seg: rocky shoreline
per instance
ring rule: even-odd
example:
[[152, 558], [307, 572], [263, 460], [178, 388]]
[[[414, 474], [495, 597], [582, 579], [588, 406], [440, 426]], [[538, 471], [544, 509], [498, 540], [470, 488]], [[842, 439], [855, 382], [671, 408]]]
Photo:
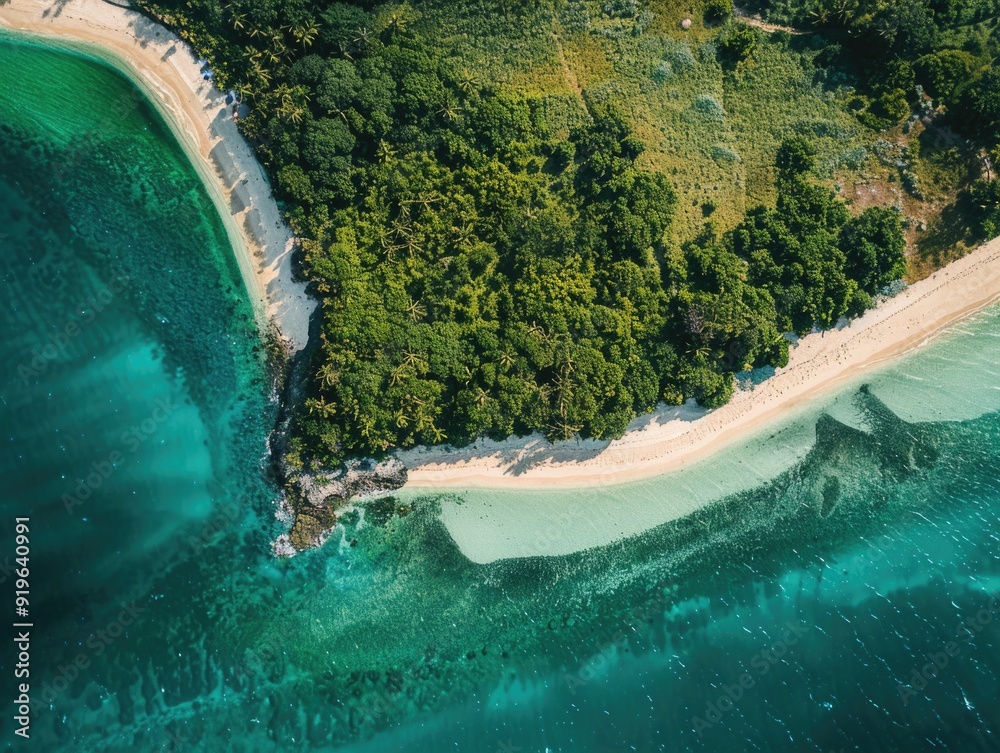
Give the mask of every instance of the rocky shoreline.
[[406, 483], [407, 468], [395, 458], [382, 461], [363, 459], [347, 461], [332, 471], [296, 473], [287, 477], [284, 486], [285, 497], [278, 517], [289, 524], [288, 532], [280, 535], [272, 544], [272, 553], [279, 557], [288, 557], [311, 548], [322, 546], [335, 529], [339, 516], [353, 509], [355, 503], [382, 498]]
[[353, 503], [383, 497], [403, 486], [407, 480], [407, 467], [396, 458], [378, 460], [367, 458], [346, 460], [337, 467], [302, 469], [290, 462], [288, 443], [295, 409], [304, 400], [307, 390], [308, 368], [321, 325], [320, 309], [316, 308], [310, 320], [308, 346], [289, 356], [287, 349], [281, 362], [276, 362], [275, 367], [281, 381], [278, 421], [269, 441], [273, 475], [284, 493], [277, 516], [289, 529], [271, 543], [272, 554], [278, 557], [289, 557], [305, 550], [322, 546], [336, 527], [339, 515], [352, 509]]

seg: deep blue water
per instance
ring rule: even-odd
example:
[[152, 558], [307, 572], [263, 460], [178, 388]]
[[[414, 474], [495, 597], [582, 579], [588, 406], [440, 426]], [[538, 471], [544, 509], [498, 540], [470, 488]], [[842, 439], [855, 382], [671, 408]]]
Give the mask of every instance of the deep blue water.
[[[377, 504], [349, 517], [323, 549], [278, 562], [268, 554], [277, 489], [267, 480], [267, 436], [276, 419], [271, 380], [232, 250], [204, 189], [159, 116], [123, 77], [82, 56], [0, 39], [0, 207], [2, 410], [0, 565], [14, 558], [14, 517], [30, 517], [33, 718], [29, 743], [13, 736], [14, 650], [0, 651], [3, 743], [15, 749], [54, 751], [699, 751], [1000, 751], [1000, 520], [1000, 415], [995, 410], [1000, 364], [1000, 315], [986, 313], [943, 344], [895, 366], [868, 391], [854, 387], [846, 396], [861, 429], [822, 414], [815, 419], [817, 443], [806, 457], [773, 481], [631, 538], [580, 553], [475, 564], [464, 557], [437, 516], [441, 498], [418, 498], [405, 516]], [[0, 570], [5, 622], [13, 621], [13, 578]], [[655, 499], [672, 481], [664, 479], [635, 492]], [[920, 420], [901, 418], [907, 405], [928, 407]]]

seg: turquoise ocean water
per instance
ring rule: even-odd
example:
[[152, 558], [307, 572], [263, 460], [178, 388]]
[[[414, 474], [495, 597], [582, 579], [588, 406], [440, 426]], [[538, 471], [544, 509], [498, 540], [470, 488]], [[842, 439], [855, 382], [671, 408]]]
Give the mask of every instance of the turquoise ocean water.
[[[49, 751], [653, 751], [1000, 751], [1000, 379], [1000, 312], [986, 312], [929, 347], [802, 416], [816, 442], [779, 476], [675, 521], [585, 552], [474, 563], [464, 557], [439, 516], [462, 499], [419, 497], [405, 517], [377, 504], [351, 516], [323, 549], [280, 562], [268, 555], [278, 492], [267, 479], [267, 437], [278, 413], [253, 314], [223, 228], [197, 176], [162, 120], [128, 81], [95, 60], [0, 37], [0, 358], [5, 366], [0, 387], [0, 589], [6, 649], [0, 650], [0, 740], [14, 749]], [[31, 740], [14, 737], [14, 517], [31, 517]], [[587, 501], [608, 493], [648, 506], [677, 493], [669, 477], [622, 490], [580, 493], [576, 515], [587, 516]]]

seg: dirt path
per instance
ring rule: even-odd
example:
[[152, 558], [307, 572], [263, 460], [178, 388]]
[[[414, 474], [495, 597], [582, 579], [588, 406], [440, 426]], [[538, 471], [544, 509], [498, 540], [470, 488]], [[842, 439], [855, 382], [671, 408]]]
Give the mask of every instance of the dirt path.
[[564, 77], [568, 86], [576, 95], [583, 110], [591, 120], [593, 119], [582, 93], [582, 88], [580, 85], [575, 73], [569, 65], [565, 55], [558, 30], [553, 30], [552, 34], [555, 42], [559, 62], [563, 72]]
[[769, 33], [781, 31], [794, 35], [805, 35], [813, 32], [799, 30], [791, 27], [769, 23], [765, 21], [756, 15], [751, 15], [740, 7], [734, 5], [734, 14], [737, 19], [744, 23], [755, 27]]

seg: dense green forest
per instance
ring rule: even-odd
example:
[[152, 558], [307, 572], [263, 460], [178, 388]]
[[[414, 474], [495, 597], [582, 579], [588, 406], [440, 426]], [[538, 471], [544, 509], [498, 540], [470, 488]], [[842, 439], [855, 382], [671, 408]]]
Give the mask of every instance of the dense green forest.
[[[788, 361], [788, 332], [804, 333], [859, 313], [904, 272], [908, 218], [901, 203], [850, 208], [831, 183], [845, 170], [875, 170], [878, 151], [850, 144], [849, 159], [826, 154], [846, 141], [926, 122], [959, 134], [986, 166], [1000, 134], [1000, 68], [996, 68], [998, 0], [761, 0], [754, 9], [809, 32], [800, 41], [784, 31], [771, 35], [737, 21], [725, 0], [696, 1], [695, 28], [682, 31], [680, 3], [633, 0], [443, 0], [403, 3], [284, 0], [141, 0], [137, 4], [180, 32], [211, 62], [221, 87], [237, 89], [252, 112], [240, 122], [267, 167], [302, 245], [302, 263], [323, 303], [322, 335], [311, 366], [315, 377], [295, 422], [294, 453], [326, 461], [423, 443], [460, 443], [540, 430], [551, 438], [614, 437], [638, 414], [693, 398], [711, 408], [728, 402], [736, 372]], [[727, 120], [771, 59], [786, 67], [790, 87], [821, 114], [805, 133], [777, 109], [768, 135], [743, 141]], [[974, 240], [1000, 231], [1000, 182], [973, 174], [956, 200], [964, 233]], [[637, 91], [652, 105], [684, 98], [683, 76], [722, 85], [722, 95], [703, 90], [675, 110], [689, 134], [653, 136], [649, 121], [621, 91]], [[673, 141], [698, 144], [708, 134], [704, 157], [663, 160]], [[614, 89], [589, 83], [614, 69], [608, 49], [627, 62]], [[912, 196], [919, 191], [905, 158], [890, 156]], [[774, 147], [746, 148], [753, 174], [733, 145], [753, 142]], [[548, 92], [543, 68], [561, 81], [562, 93]], [[717, 177], [743, 170], [730, 185]]]

